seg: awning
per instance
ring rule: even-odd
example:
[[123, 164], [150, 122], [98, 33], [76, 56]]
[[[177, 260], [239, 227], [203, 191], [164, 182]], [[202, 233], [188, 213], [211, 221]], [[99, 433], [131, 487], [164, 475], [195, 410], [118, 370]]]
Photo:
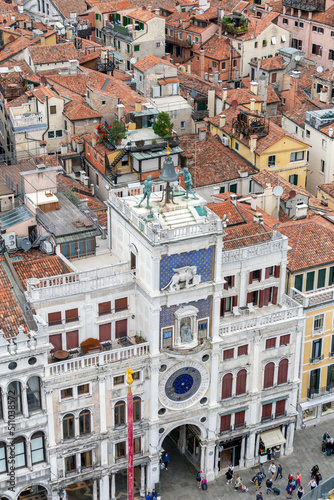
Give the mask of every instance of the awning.
[[260, 437], [264, 444], [266, 449], [271, 448], [275, 446], [281, 445], [286, 443], [286, 440], [283, 435], [280, 429], [275, 429], [265, 432], [263, 432]]

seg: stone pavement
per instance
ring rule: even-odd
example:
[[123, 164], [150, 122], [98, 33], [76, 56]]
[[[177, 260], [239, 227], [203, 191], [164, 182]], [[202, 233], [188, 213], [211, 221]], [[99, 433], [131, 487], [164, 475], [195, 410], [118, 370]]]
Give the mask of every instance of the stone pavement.
[[[188, 460], [173, 447], [168, 450], [171, 460], [167, 471], [161, 470], [161, 500], [201, 500], [236, 499], [247, 500], [256, 498], [256, 486], [249, 482], [259, 468], [242, 469], [239, 473], [245, 485], [249, 488], [249, 492], [235, 491], [233, 485], [226, 485], [225, 475], [210, 483], [206, 492], [199, 489], [196, 480], [197, 470], [190, 464]], [[321, 443], [324, 432], [328, 431], [330, 435], [334, 437], [334, 418], [317, 426], [311, 426], [295, 432], [294, 447], [294, 452], [292, 456], [275, 459], [276, 466], [281, 463], [283, 470], [283, 479], [275, 481], [273, 485], [280, 489], [281, 493], [279, 497], [271, 494], [266, 497], [265, 483], [261, 490], [264, 498], [286, 498], [287, 477], [290, 472], [295, 476], [299, 471], [302, 475], [302, 483], [306, 495], [311, 490], [308, 485], [310, 478], [310, 471], [313, 465], [318, 464], [324, 480], [334, 475], [334, 455], [329, 457], [321, 452]], [[265, 464], [267, 472], [269, 463]], [[297, 499], [296, 492], [292, 497]]]

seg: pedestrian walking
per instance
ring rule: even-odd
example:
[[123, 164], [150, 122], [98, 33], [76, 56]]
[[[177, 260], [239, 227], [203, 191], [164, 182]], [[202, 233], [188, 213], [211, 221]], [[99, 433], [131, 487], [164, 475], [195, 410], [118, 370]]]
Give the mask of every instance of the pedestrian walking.
[[152, 494], [151, 496], [152, 500], [158, 499], [157, 498], [158, 494], [156, 490], [154, 489], [152, 490]]
[[275, 474], [276, 474], [276, 464], [275, 466], [274, 462], [272, 462], [269, 468], [268, 473], [271, 473], [271, 479], [273, 479]]
[[231, 470], [229, 468], [226, 473], [225, 473], [227, 481], [226, 484], [228, 484], [228, 485], [232, 483], [233, 477], [233, 472], [229, 471]]
[[289, 482], [286, 488], [287, 496], [286, 498], [289, 499], [293, 498], [292, 497], [293, 490], [293, 486], [292, 486], [291, 482]]
[[257, 477], [256, 475], [258, 485], [257, 486], [257, 490], [260, 490], [262, 482], [262, 478], [263, 479], [261, 474], [259, 473], [258, 472]]
[[228, 469], [232, 474], [233, 476], [234, 472], [234, 467], [231, 463], [228, 468]]
[[269, 460], [271, 460], [272, 453], [272, 449], [270, 446], [267, 450], [268, 461]]
[[168, 470], [168, 465], [170, 460], [169, 456], [167, 452], [165, 452], [165, 454], [163, 456], [163, 462], [165, 466], [165, 469]]
[[296, 484], [298, 487], [301, 483], [301, 477], [302, 477], [300, 473], [301, 472], [297, 472], [296, 477]]
[[149, 491], [146, 497], [146, 500], [152, 500], [151, 495], [151, 494]]
[[320, 466], [316, 465], [311, 469], [311, 477], [314, 477], [316, 473], [317, 472], [319, 471], [319, 467]]
[[278, 464], [276, 477], [275, 480], [277, 480], [278, 476], [281, 480], [283, 478], [283, 474], [282, 465], [280, 464]]
[[263, 500], [262, 492], [260, 491], [259, 491], [256, 496], [256, 500]]
[[304, 494], [304, 490], [302, 486], [300, 484], [297, 491], [298, 500], [299, 499], [301, 499]]
[[199, 471], [196, 476], [196, 480], [198, 483], [198, 487], [201, 488], [201, 483], [202, 475], [201, 477], [202, 471]]
[[319, 470], [315, 473], [315, 474], [314, 478], [317, 484], [317, 487], [322, 479], [322, 476]]
[[317, 483], [315, 479], [313, 478], [312, 478], [309, 483], [309, 485], [311, 489], [312, 490], [317, 487]]
[[265, 472], [265, 468], [264, 464], [261, 464], [260, 467], [260, 474], [263, 475], [261, 476], [265, 478], [266, 476]]
[[266, 481], [266, 495], [267, 495], [272, 492], [272, 487], [273, 483], [272, 479], [268, 478]]
[[240, 474], [236, 474], [235, 485], [234, 483], [235, 490], [237, 490], [241, 487], [242, 483], [242, 480], [240, 476], [238, 475]]

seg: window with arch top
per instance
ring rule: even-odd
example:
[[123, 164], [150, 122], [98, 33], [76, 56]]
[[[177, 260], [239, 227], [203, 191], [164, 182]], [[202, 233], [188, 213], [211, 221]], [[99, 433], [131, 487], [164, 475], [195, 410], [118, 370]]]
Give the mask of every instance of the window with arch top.
[[63, 438], [64, 440], [73, 438], [74, 436], [74, 415], [72, 414], [66, 414], [63, 418]]
[[236, 395], [246, 394], [247, 376], [247, 370], [245, 369], [243, 369], [238, 372], [236, 382]]
[[141, 419], [141, 399], [139, 396], [135, 396], [133, 399], [133, 421], [136, 422], [140, 421]]
[[126, 406], [124, 401], [117, 401], [114, 407], [114, 416], [115, 426], [121, 426], [125, 424], [125, 418]]
[[222, 380], [222, 399], [224, 399], [228, 398], [232, 396], [232, 389], [233, 377], [232, 373], [229, 373], [225, 374]]
[[89, 410], [83, 410], [79, 415], [79, 427], [80, 435], [84, 435], [90, 433], [91, 431], [91, 414]]
[[34, 376], [29, 378], [27, 385], [27, 395], [28, 409], [29, 411], [42, 409], [41, 408], [41, 396], [40, 383], [40, 379], [38, 376]]
[[22, 400], [21, 383], [17, 381], [14, 381], [9, 384], [7, 391], [8, 405], [12, 407], [14, 402], [15, 411], [16, 416], [17, 415], [21, 415], [22, 413]]
[[274, 384], [274, 380], [275, 364], [272, 362], [265, 364], [264, 375], [263, 389], [264, 388], [268, 388], [273, 386]]
[[287, 383], [288, 379], [288, 359], [285, 358], [280, 361], [278, 369], [278, 378], [277, 383], [278, 385], [281, 384]]
[[44, 437], [44, 433], [42, 432], [37, 432], [32, 435], [31, 440], [31, 457], [32, 465], [46, 461], [45, 460], [45, 454]]

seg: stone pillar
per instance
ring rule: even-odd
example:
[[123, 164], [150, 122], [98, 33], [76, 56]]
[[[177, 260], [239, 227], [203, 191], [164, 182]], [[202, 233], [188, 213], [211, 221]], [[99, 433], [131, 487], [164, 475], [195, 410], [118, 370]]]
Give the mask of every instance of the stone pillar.
[[[212, 299], [213, 303], [212, 305], [212, 309], [211, 322], [212, 320], [211, 329], [211, 337], [213, 341], [216, 340], [216, 341], [220, 339], [219, 333], [220, 321], [220, 309], [221, 293], [217, 294], [215, 294]], [[209, 337], [209, 333], [208, 331], [208, 335]]]
[[105, 440], [101, 441], [100, 448], [100, 452], [101, 456], [100, 461], [101, 459], [101, 465], [103, 466], [107, 466], [108, 464], [108, 441], [107, 439], [103, 439]]
[[100, 433], [103, 434], [107, 432], [106, 419], [106, 403], [105, 382], [105, 376], [101, 375], [98, 376], [99, 387], [99, 391], [100, 413]]
[[140, 486], [140, 497], [146, 498], [145, 497], [145, 470], [146, 466], [145, 465], [141, 465], [141, 474], [140, 481], [141, 479]]
[[183, 455], [185, 453], [186, 445], [186, 425], [182, 425], [180, 428], [179, 435], [179, 440], [177, 444], [178, 446], [178, 448]]
[[27, 399], [27, 386], [23, 384], [22, 385], [22, 409], [23, 415], [25, 418], [29, 418], [28, 404]]
[[151, 460], [147, 468], [147, 480], [146, 487], [148, 491], [152, 491], [152, 490], [155, 486], [156, 483], [159, 482], [160, 474], [159, 462], [159, 458], [157, 455], [155, 458], [151, 459]]
[[[255, 433], [254, 431], [250, 433], [247, 442], [245, 458], [245, 466], [246, 468], [251, 467], [255, 464], [254, 451], [255, 437]], [[257, 454], [259, 443], [259, 435], [260, 437], [259, 433], [257, 436], [256, 445], [256, 452]]]
[[[54, 417], [53, 406], [53, 399], [52, 395], [53, 393], [53, 389], [46, 387], [45, 389], [47, 418], [48, 432], [49, 447], [55, 446], [56, 442], [55, 441]], [[59, 435], [59, 441], [60, 439], [61, 435], [60, 437]]]
[[108, 247], [111, 251], [112, 247], [112, 224], [111, 209], [109, 205], [108, 207], [107, 215], [108, 221], [108, 231], [107, 235], [108, 241]]
[[215, 448], [215, 444], [216, 443], [212, 442], [206, 446], [205, 452], [206, 456], [205, 465], [205, 471], [206, 477], [208, 481], [212, 481], [215, 479], [214, 474], [214, 468]]
[[99, 479], [99, 494], [100, 500], [109, 500], [110, 498], [110, 488], [109, 475], [104, 475], [103, 477]]
[[79, 437], [79, 415], [76, 415], [74, 421], [74, 433], [75, 437]]
[[204, 445], [200, 444], [201, 451], [200, 462], [200, 470], [204, 471], [206, 473], [205, 461], [206, 457], [206, 445]]
[[116, 500], [116, 490], [115, 473], [112, 473], [111, 476], [111, 500]]
[[[3, 390], [2, 393], [2, 402], [3, 414], [3, 418], [4, 422], [8, 422], [8, 396], [7, 391]], [[10, 420], [13, 421], [15, 420]]]
[[97, 491], [97, 478], [93, 478], [93, 500], [98, 500]]
[[245, 450], [246, 436], [243, 436], [242, 439], [240, 455], [240, 458], [239, 467], [242, 468], [244, 467], [245, 459]]
[[239, 298], [239, 307], [243, 307], [247, 305], [246, 303], [247, 301], [247, 293], [246, 280], [247, 276], [245, 271], [241, 271], [240, 276]]
[[287, 427], [286, 438], [285, 451], [285, 455], [289, 455], [292, 454], [293, 450], [293, 446], [294, 430], [294, 422], [290, 422]]
[[[160, 310], [158, 309], [150, 309], [149, 314], [150, 314], [149, 323], [151, 330], [152, 331], [159, 332], [159, 335], [156, 335], [152, 336], [150, 344], [150, 350], [151, 356], [158, 355], [160, 352]], [[158, 399], [156, 398], [150, 398], [153, 399]]]
[[26, 465], [31, 471], [32, 469], [32, 465], [31, 448], [31, 444], [30, 440], [26, 440]]
[[[150, 390], [150, 394], [153, 394], [158, 395], [159, 393], [159, 360], [158, 358], [153, 361], [153, 362], [157, 363], [156, 365], [152, 365], [151, 367]], [[158, 397], [151, 397], [150, 400], [150, 417], [151, 421], [155, 421], [158, 422], [158, 403], [159, 405]]]

